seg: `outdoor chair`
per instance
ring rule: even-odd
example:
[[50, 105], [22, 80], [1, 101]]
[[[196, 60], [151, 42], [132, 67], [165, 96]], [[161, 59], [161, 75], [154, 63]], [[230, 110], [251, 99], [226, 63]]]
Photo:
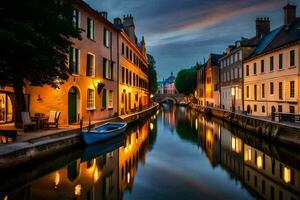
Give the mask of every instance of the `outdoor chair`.
[[30, 118], [30, 113], [28, 112], [21, 112], [21, 114], [23, 125], [24, 130], [27, 130], [29, 128], [34, 128], [32, 129], [36, 130], [36, 122], [32, 121], [31, 116]]
[[50, 113], [48, 121], [46, 123], [46, 127], [48, 128], [53, 127], [58, 128], [59, 116], [60, 118], [61, 112], [51, 111], [50, 112]]

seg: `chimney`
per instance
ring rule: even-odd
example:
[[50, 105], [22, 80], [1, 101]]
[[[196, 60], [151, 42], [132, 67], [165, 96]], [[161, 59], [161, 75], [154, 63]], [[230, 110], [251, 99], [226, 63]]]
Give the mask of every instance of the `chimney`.
[[270, 21], [268, 17], [266, 19], [266, 17], [264, 18], [257, 18], [256, 21], [256, 36], [258, 37], [262, 37], [269, 33], [270, 31]]
[[283, 9], [284, 9], [284, 21], [285, 25], [288, 25], [293, 22], [296, 18], [296, 5], [292, 5], [288, 3]]
[[131, 14], [129, 15], [124, 16], [123, 21], [123, 26], [124, 30], [131, 40], [132, 42], [137, 43], [136, 41], [135, 28], [134, 20], [132, 15]]
[[122, 20], [121, 19], [117, 17], [118, 18], [114, 18], [114, 25], [121, 25], [122, 24]]
[[106, 11], [101, 11], [103, 12], [99, 12], [100, 15], [107, 20], [107, 15], [108, 15]]

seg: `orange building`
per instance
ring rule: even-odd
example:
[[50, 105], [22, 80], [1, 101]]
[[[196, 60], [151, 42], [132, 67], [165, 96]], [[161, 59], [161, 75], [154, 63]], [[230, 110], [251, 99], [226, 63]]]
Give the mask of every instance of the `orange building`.
[[148, 88], [148, 77], [147, 73], [148, 69], [144, 36], [139, 43], [135, 34], [135, 27], [132, 15], [130, 15], [124, 17], [123, 21], [119, 18], [114, 18], [114, 25], [120, 29], [119, 46], [119, 87], [119, 114], [124, 114], [136, 111], [143, 107], [148, 105], [148, 95], [149, 97]]
[[63, 84], [59, 89], [54, 89], [48, 86], [40, 87], [30, 87], [28, 91], [30, 98], [29, 108], [30, 112], [35, 113], [39, 112], [47, 114], [51, 110], [61, 111], [61, 123], [67, 124], [79, 122], [80, 119], [87, 120], [98, 120], [114, 116], [117, 111], [117, 88], [118, 84], [117, 79], [118, 53], [117, 49], [118, 41], [118, 32], [114, 25], [107, 20], [107, 13], [104, 12], [100, 13], [94, 10], [82, 1], [78, 0], [75, 4], [74, 17], [74, 25], [83, 30], [82, 35], [82, 40], [73, 40], [74, 45], [70, 48], [69, 65], [72, 72], [68, 81]]

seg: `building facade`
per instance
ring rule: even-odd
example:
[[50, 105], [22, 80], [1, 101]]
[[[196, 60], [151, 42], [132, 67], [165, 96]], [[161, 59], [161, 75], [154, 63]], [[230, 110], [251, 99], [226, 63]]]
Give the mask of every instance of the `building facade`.
[[119, 108], [119, 114], [124, 114], [132, 112], [139, 110], [148, 105], [149, 99], [148, 87], [149, 83], [148, 78], [148, 66], [147, 61], [145, 44], [144, 37], [138, 42], [135, 32], [135, 27], [133, 17], [130, 15], [124, 17], [123, 22], [120, 18], [116, 18], [114, 21], [115, 26], [119, 28], [120, 32], [119, 43], [118, 47], [119, 51], [119, 102], [118, 100]]
[[200, 104], [200, 105], [204, 106], [215, 107], [220, 107], [220, 68], [219, 59], [224, 55], [218, 54], [210, 54], [208, 58], [208, 60], [205, 65], [200, 65], [200, 68], [197, 75], [197, 93], [196, 98]]
[[67, 124], [78, 123], [82, 118], [84, 121], [91, 120], [100, 120], [114, 116], [118, 112], [117, 108], [118, 82], [117, 70], [118, 62], [118, 31], [113, 24], [107, 20], [107, 12], [100, 13], [94, 10], [82, 1], [75, 1], [74, 20], [74, 25], [83, 30], [82, 34], [82, 40], [72, 40], [73, 45], [70, 49], [69, 62], [69, 66], [71, 73], [69, 80], [58, 88], [54, 89], [48, 86], [38, 87], [29, 87], [28, 90], [30, 97], [29, 109], [31, 113], [43, 113], [48, 114], [50, 110], [61, 111], [61, 119], [60, 123]]
[[221, 71], [220, 69], [221, 92], [221, 108], [235, 112], [236, 111], [238, 112], [243, 111], [243, 60], [251, 53], [253, 49], [256, 45], [257, 38], [255, 37], [250, 39], [242, 38], [242, 40], [236, 42], [234, 46], [230, 46], [226, 49], [225, 54], [220, 60], [220, 65]]
[[300, 55], [300, 18], [296, 18], [296, 6], [288, 4], [284, 7], [284, 18], [285, 24], [264, 36], [253, 52], [245, 61], [243, 66], [244, 70], [244, 108], [249, 113], [259, 116], [270, 116], [273, 112], [294, 113], [300, 114], [299, 99]]

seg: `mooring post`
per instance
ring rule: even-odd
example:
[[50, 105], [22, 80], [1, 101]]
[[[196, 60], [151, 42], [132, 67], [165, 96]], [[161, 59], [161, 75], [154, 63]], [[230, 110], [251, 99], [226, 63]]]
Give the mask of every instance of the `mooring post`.
[[82, 133], [83, 125], [83, 121], [81, 117], [80, 124], [80, 130]]
[[91, 119], [89, 118], [88, 131], [90, 131], [91, 127]]

